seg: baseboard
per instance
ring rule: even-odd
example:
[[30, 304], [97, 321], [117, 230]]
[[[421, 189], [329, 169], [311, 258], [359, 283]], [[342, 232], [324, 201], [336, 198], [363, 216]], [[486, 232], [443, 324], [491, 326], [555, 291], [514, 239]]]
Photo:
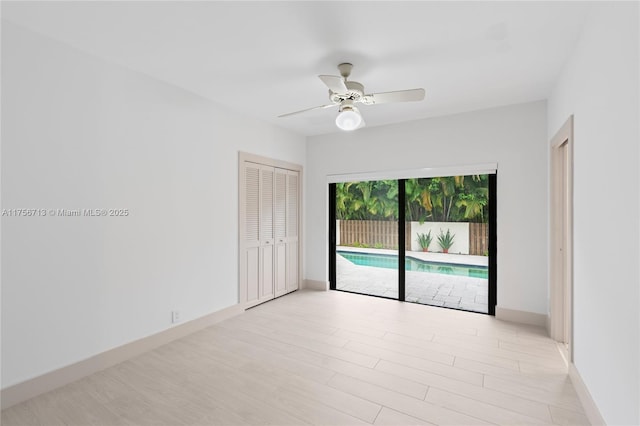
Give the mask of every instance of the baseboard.
[[505, 321], [513, 322], [538, 326], [542, 327], [546, 327], [547, 321], [547, 315], [530, 312], [526, 311], [514, 310], [500, 307], [496, 306], [495, 315], [496, 318]]
[[235, 305], [176, 326], [152, 335], [101, 353], [89, 358], [20, 383], [7, 387], [0, 392], [1, 406], [4, 409], [39, 395], [55, 389], [105, 369], [192, 333], [244, 312], [244, 308], [240, 305]]
[[328, 291], [329, 287], [329, 283], [324, 281], [314, 280], [305, 279], [303, 282], [303, 288], [308, 289], [320, 291]]
[[598, 408], [574, 363], [570, 363], [569, 368], [569, 375], [587, 417], [591, 425], [595, 426], [606, 425], [606, 424]]
[[546, 315], [545, 318], [545, 328], [547, 332], [547, 334], [553, 338], [551, 331], [551, 319], [550, 315]]

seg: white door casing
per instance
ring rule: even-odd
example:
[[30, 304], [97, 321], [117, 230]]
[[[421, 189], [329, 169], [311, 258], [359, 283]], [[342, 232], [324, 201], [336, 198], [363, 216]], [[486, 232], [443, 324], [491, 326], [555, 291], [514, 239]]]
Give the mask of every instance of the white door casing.
[[286, 292], [290, 292], [298, 289], [300, 277], [299, 266], [300, 259], [299, 254], [299, 224], [300, 210], [299, 206], [300, 200], [299, 193], [300, 195], [300, 172], [287, 171], [286, 188], [287, 195], [286, 200], [286, 243], [287, 269]]

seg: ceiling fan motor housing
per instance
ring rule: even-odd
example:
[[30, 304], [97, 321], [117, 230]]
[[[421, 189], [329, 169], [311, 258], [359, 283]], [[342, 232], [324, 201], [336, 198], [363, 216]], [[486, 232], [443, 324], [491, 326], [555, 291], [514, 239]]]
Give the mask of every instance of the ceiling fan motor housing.
[[345, 84], [348, 90], [346, 93], [338, 93], [330, 92], [330, 100], [335, 103], [339, 103], [347, 99], [357, 102], [364, 96], [364, 87], [361, 83], [353, 81], [345, 81]]
[[354, 106], [354, 102], [349, 99], [342, 101], [339, 108], [339, 112], [348, 111], [358, 111], [358, 109]]

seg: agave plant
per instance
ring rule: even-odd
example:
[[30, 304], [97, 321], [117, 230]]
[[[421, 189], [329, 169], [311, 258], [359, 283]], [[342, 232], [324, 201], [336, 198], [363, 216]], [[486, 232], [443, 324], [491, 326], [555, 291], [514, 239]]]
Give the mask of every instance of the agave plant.
[[417, 236], [417, 240], [420, 246], [425, 252], [428, 251], [428, 248], [432, 240], [431, 230], [429, 230], [428, 233], [418, 233]]
[[447, 229], [446, 235], [442, 230], [440, 230], [440, 234], [438, 236], [438, 243], [444, 253], [448, 253], [448, 251], [454, 243], [455, 234], [451, 234], [450, 229]]

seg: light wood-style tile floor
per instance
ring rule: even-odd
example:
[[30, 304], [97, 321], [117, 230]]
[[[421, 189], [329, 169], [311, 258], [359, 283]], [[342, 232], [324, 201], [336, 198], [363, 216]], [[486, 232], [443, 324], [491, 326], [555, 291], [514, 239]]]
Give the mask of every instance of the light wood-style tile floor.
[[292, 425], [314, 424], [327, 425], [373, 425], [588, 424], [558, 350], [542, 329], [502, 322], [488, 316], [338, 292], [298, 291], [133, 359], [3, 411], [2, 425], [230, 425], [253, 424]]

